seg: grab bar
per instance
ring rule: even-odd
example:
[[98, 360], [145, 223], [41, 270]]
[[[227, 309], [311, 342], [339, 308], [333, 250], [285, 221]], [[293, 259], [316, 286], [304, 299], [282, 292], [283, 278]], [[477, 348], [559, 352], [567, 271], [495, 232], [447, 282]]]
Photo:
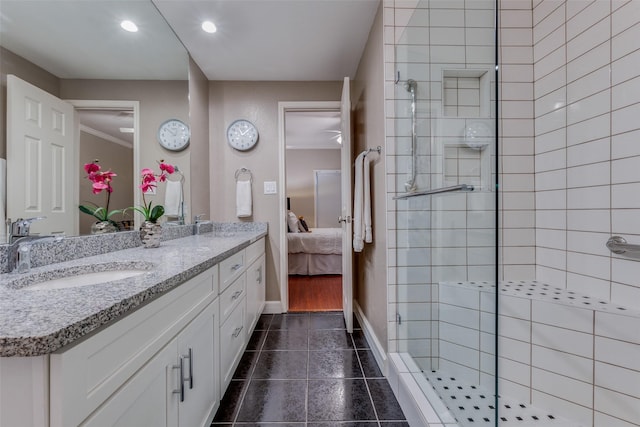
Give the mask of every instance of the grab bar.
[[631, 253], [640, 253], [640, 245], [630, 244], [627, 243], [626, 239], [620, 236], [611, 236], [606, 243], [607, 248], [612, 252], [616, 254]]
[[436, 194], [448, 192], [458, 191], [462, 191], [467, 192], [474, 191], [474, 186], [469, 184], [462, 184], [460, 185], [452, 186], [429, 190], [422, 191], [418, 192], [408, 193], [398, 196], [393, 197], [393, 200], [404, 199], [419, 196]]

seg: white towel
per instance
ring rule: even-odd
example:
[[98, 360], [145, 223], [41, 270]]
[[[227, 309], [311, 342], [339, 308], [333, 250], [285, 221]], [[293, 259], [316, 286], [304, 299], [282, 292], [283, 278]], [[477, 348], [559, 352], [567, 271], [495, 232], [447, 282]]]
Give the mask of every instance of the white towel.
[[364, 239], [364, 243], [372, 243], [373, 241], [372, 231], [371, 208], [370, 172], [370, 162], [377, 160], [377, 153], [373, 152], [369, 152], [365, 155], [363, 169], [364, 169], [363, 186], [363, 197], [364, 201], [363, 206]]
[[172, 181], [166, 180], [165, 199], [164, 207], [165, 211], [165, 215], [170, 216], [181, 216], [182, 192], [182, 185], [180, 181]]
[[251, 183], [250, 179], [245, 181], [237, 181], [236, 190], [236, 207], [237, 217], [241, 218], [246, 217], [250, 217], [252, 214], [252, 206]]
[[353, 231], [354, 234], [353, 239], [353, 248], [355, 252], [362, 252], [364, 245], [363, 203], [363, 170], [364, 158], [366, 154], [366, 150], [358, 155], [355, 161], [355, 182], [354, 186]]

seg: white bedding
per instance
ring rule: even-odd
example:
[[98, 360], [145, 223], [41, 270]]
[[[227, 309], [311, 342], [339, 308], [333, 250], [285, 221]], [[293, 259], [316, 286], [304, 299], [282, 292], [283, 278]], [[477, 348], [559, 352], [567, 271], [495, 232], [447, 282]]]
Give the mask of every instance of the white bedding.
[[309, 233], [287, 233], [288, 239], [288, 252], [291, 254], [303, 253], [312, 254], [342, 254], [342, 228], [311, 228]]

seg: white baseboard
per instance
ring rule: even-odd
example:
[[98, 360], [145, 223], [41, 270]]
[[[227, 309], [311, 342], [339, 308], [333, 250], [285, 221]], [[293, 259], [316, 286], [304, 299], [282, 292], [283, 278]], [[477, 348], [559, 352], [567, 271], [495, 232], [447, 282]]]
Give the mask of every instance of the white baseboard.
[[354, 313], [362, 328], [364, 334], [379, 367], [385, 377], [387, 376], [387, 355], [383, 347], [375, 334], [371, 325], [356, 300], [354, 303]]
[[263, 312], [263, 314], [279, 314], [283, 313], [281, 301], [266, 301], [265, 306]]

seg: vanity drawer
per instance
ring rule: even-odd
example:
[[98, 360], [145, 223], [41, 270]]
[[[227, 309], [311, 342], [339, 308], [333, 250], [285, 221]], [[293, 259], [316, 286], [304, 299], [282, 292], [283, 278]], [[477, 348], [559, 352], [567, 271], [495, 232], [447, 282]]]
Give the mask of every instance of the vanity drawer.
[[221, 383], [220, 388], [222, 395], [230, 382], [234, 372], [244, 351], [246, 334], [244, 330], [245, 326], [244, 323], [246, 307], [244, 297], [242, 300], [235, 308], [227, 319], [220, 328], [220, 367]]
[[246, 264], [245, 263], [245, 251], [243, 250], [222, 261], [219, 265], [219, 274], [220, 292], [222, 292], [238, 277], [244, 272]]
[[220, 295], [220, 311], [221, 321], [224, 322], [229, 316], [234, 309], [243, 299], [246, 293], [246, 275], [244, 273], [238, 278], [225, 290]]
[[253, 262], [263, 254], [265, 250], [265, 240], [266, 239], [262, 238], [255, 242], [245, 249], [246, 257], [246, 264], [249, 265]]

